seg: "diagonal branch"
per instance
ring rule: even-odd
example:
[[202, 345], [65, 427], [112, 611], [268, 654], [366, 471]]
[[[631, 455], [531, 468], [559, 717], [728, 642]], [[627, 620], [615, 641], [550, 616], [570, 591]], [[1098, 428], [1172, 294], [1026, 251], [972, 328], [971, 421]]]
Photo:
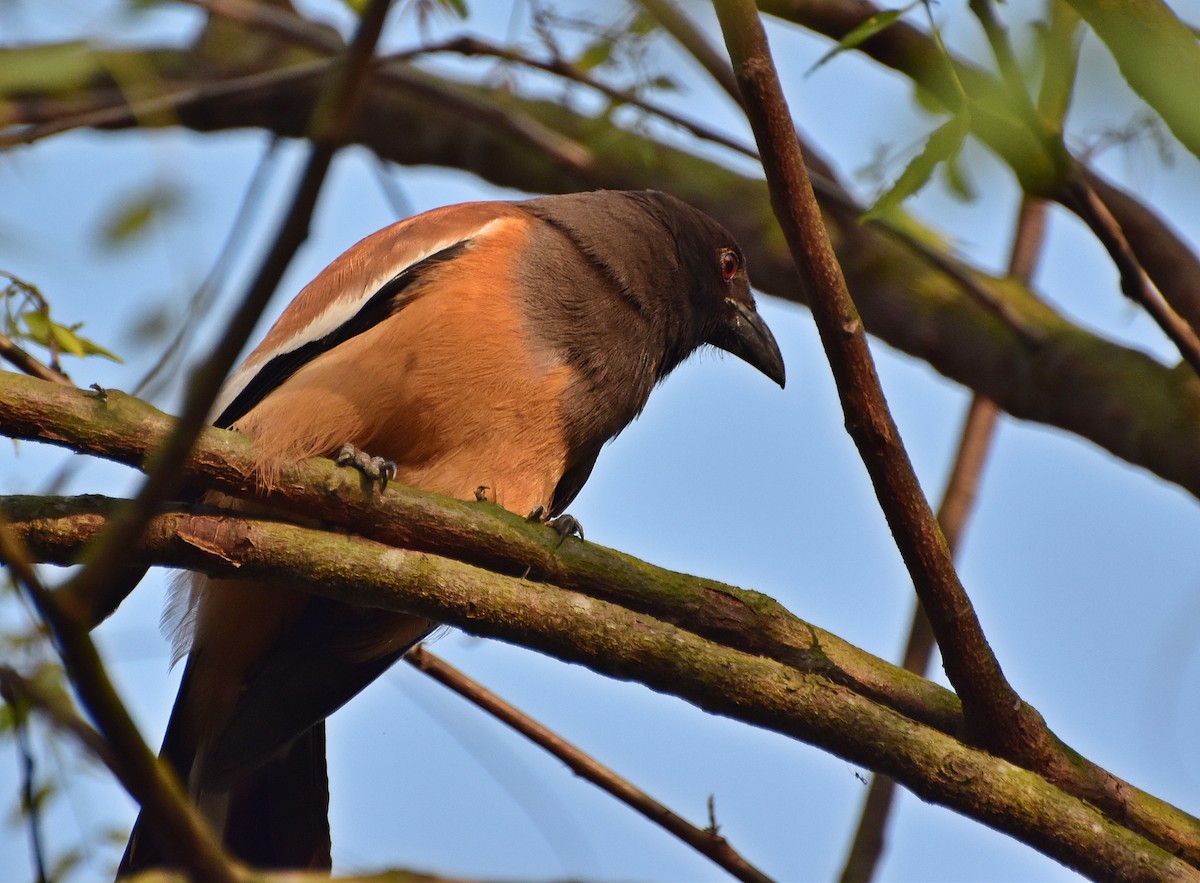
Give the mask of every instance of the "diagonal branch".
[[[956, 557], [974, 504], [980, 476], [991, 447], [1000, 414], [994, 402], [977, 394], [971, 401], [945, 491], [937, 512], [937, 520], [944, 534], [950, 554]], [[872, 880], [884, 851], [886, 827], [894, 804], [895, 782], [886, 776], [873, 775], [858, 825], [842, 870], [841, 883]], [[1032, 276], [1044, 242], [1046, 207], [1044, 202], [1026, 197], [1019, 208], [1008, 268], [1011, 277], [1027, 282]], [[906, 670], [921, 674], [928, 670], [936, 644], [931, 625], [920, 601], [915, 604], [902, 663]]]
[[864, 462], [893, 535], [941, 646], [946, 672], [962, 702], [965, 722], [972, 740], [1018, 762], [1043, 764], [1049, 750], [1041, 718], [1023, 703], [1003, 675], [953, 565], [943, 537], [917, 479], [886, 404], [861, 321], [829, 243], [757, 11], [749, 0], [728, 0], [716, 6], [742, 94], [744, 107], [760, 148], [774, 208], [800, 274], [838, 389], [848, 430]]
[[770, 878], [747, 861], [715, 830], [697, 828], [634, 785], [549, 729], [419, 645], [404, 657], [405, 661], [489, 713], [562, 761], [572, 772], [603, 789], [711, 860], [737, 879], [751, 883], [770, 883]]
[[29, 597], [42, 620], [48, 628], [74, 690], [105, 740], [109, 756], [115, 761], [119, 782], [148, 810], [148, 818], [157, 836], [166, 845], [169, 858], [193, 870], [200, 878], [218, 883], [232, 883], [235, 876], [217, 841], [202, 817], [187, 801], [176, 777], [165, 764], [160, 764], [143, 739], [116, 692], [89, 634], [73, 616], [67, 614], [36, 573], [24, 536], [0, 514], [0, 561], [10, 570]]

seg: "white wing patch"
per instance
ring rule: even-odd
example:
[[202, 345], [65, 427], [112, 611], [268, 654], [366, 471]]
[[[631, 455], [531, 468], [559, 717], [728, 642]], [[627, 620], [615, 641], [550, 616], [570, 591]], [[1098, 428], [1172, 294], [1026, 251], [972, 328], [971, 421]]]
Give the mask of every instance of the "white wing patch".
[[[507, 218], [496, 218], [467, 233], [444, 238], [431, 242], [410, 256], [404, 264], [392, 265], [369, 277], [361, 289], [351, 292], [341, 292], [318, 314], [293, 337], [268, 350], [255, 354], [253, 360], [248, 359], [239, 366], [226, 382], [215, 400], [208, 417], [209, 422], [214, 422], [249, 384], [263, 367], [279, 356], [293, 351], [309, 343], [326, 337], [355, 316], [377, 291], [391, 280], [416, 264], [434, 254], [462, 242], [486, 237], [491, 231], [511, 219]], [[317, 278], [335, 270], [336, 262], [325, 269]]]

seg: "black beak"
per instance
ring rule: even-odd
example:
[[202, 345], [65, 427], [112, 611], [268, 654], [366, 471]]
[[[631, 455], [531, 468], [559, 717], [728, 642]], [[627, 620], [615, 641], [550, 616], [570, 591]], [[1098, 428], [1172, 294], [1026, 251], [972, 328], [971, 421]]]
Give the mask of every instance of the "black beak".
[[752, 306], [731, 298], [725, 302], [733, 308], [733, 313], [719, 329], [708, 338], [707, 342], [738, 357], [757, 369], [783, 388], [785, 384], [785, 366], [774, 336], [765, 322]]

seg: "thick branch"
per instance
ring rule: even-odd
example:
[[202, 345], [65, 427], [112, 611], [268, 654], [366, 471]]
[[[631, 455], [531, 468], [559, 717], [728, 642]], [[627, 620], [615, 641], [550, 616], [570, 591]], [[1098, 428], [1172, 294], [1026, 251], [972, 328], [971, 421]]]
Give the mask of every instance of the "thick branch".
[[[289, 585], [352, 604], [414, 613], [458, 626], [469, 632], [524, 645], [617, 678], [635, 680], [656, 690], [683, 698], [703, 709], [792, 736], [896, 777], [925, 799], [948, 806], [1008, 833], [1085, 874], [1128, 880], [1200, 880], [1196, 870], [1035, 775], [895, 713], [818, 674], [802, 674], [780, 663], [721, 646], [648, 616], [559, 588], [499, 575], [427, 554], [403, 551], [362, 539], [288, 525], [226, 516], [166, 514], [153, 519], [136, 552], [160, 564], [199, 570], [221, 578], [286, 580]], [[20, 538], [43, 557], [66, 562], [102, 527], [103, 519], [85, 516], [15, 523]]]
[[[713, 581], [661, 569], [595, 544], [570, 541], [555, 550], [559, 536], [491, 505], [456, 501], [391, 484], [385, 496], [365, 502], [357, 476], [322, 459], [287, 467], [270, 498], [274, 504], [391, 544], [447, 555], [500, 572], [558, 584], [652, 616], [744, 652], [774, 659], [800, 672], [819, 674], [914, 720], [954, 736], [961, 730], [957, 698], [939, 687], [856, 648], [832, 634], [799, 619], [768, 597]], [[138, 466], [170, 429], [171, 419], [145, 404], [113, 391], [102, 399], [15, 375], [0, 374], [0, 431], [18, 438], [46, 441]], [[1060, 746], [1060, 754], [1071, 761], [1048, 773], [1059, 786], [1103, 808], [1111, 816], [1192, 862], [1200, 862], [1200, 822]], [[184, 476], [188, 482], [243, 496], [254, 495], [253, 455], [247, 438], [213, 429], [202, 435]], [[102, 497], [59, 502], [34, 501], [29, 518], [86, 515], [102, 518], [115, 504]]]
[[[277, 486], [265, 497], [278, 505], [393, 545], [447, 555], [504, 573], [558, 584], [668, 619], [683, 627], [751, 653], [767, 655], [804, 670], [820, 670], [926, 724], [954, 734], [959, 726], [957, 699], [948, 692], [882, 661], [799, 619], [765, 595], [662, 569], [595, 544], [571, 541], [559, 546], [558, 535], [492, 505], [456, 501], [393, 484], [366, 506], [358, 475], [322, 459], [285, 467]], [[171, 429], [172, 419], [132, 397], [110, 390], [104, 398], [0, 371], [0, 432], [13, 438], [48, 442], [142, 468]], [[202, 434], [180, 477], [187, 483], [247, 498], [259, 498], [252, 448], [245, 436], [213, 429]]]

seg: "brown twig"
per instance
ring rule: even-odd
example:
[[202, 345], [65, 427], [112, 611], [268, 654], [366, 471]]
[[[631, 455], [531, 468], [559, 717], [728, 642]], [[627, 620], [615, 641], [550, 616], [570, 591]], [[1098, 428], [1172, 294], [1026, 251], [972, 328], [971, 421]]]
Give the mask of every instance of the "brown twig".
[[[439, 103], [487, 119], [499, 129], [510, 133], [534, 149], [547, 155], [556, 163], [579, 174], [586, 174], [591, 164], [590, 152], [576, 142], [540, 124], [527, 115], [511, 110], [503, 111], [465, 95], [437, 88], [432, 82], [421, 78], [405, 68], [404, 63], [427, 53], [425, 48], [419, 47], [382, 59], [378, 75], [379, 80], [410, 90], [437, 91]], [[316, 24], [298, 15], [260, 3], [243, 0], [181, 0], [217, 15], [271, 33], [286, 40], [327, 55], [336, 55], [342, 48], [336, 32]]]
[[390, 5], [390, 0], [372, 0], [360, 21], [359, 28], [341, 66], [337, 67], [318, 97], [310, 125], [313, 144], [302, 178], [296, 187], [284, 221], [238, 309], [212, 353], [191, 376], [178, 425], [155, 456], [155, 465], [133, 503], [113, 523], [90, 555], [83, 570], [59, 591], [60, 602], [79, 623], [92, 623], [113, 611], [133, 586], [119, 578], [127, 551], [161, 502], [179, 487], [181, 469], [206, 421], [211, 404], [298, 247], [307, 238], [310, 219], [333, 156], [343, 144], [355, 122], [373, 52]]
[[947, 674], [963, 702], [964, 716], [972, 739], [1011, 758], [1032, 759], [1045, 753], [1044, 724], [1023, 703], [1004, 677], [955, 570], [942, 534], [915, 475], [885, 401], [862, 324], [834, 257], [805, 168], [794, 128], [755, 7], [747, 0], [724, 0], [716, 5], [743, 97], [744, 105], [762, 154], [773, 205], [808, 294], [809, 303], [834, 374], [849, 431], [870, 474], [879, 501], [942, 647]]
[[626, 90], [617, 89], [588, 75], [563, 59], [540, 60], [472, 36], [459, 36], [440, 43], [427, 45], [406, 54], [429, 54], [443, 52], [452, 52], [467, 56], [478, 55], [492, 57], [543, 71], [586, 86], [599, 92], [614, 101], [631, 106], [660, 118], [687, 131], [696, 137], [719, 145], [745, 156], [757, 159], [757, 153], [753, 148], [734, 139], [717, 130], [682, 116], [654, 102], [648, 101]]
[[6, 335], [0, 333], [0, 356], [24, 373], [45, 380], [67, 386], [73, 386], [72, 381], [67, 375], [44, 364], [15, 343]]
[[1193, 328], [1181, 318], [1149, 283], [1143, 269], [1117, 221], [1106, 204], [1083, 176], [1079, 176], [1067, 186], [1071, 197], [1071, 207], [1093, 232], [1109, 254], [1120, 275], [1121, 289], [1124, 295], [1147, 311], [1159, 327], [1176, 346], [1184, 360], [1200, 375], [1200, 339]]
[[655, 18], [658, 22], [708, 73], [740, 107], [741, 98], [736, 79], [727, 58], [710, 42], [706, 34], [671, 0], [638, 0], [641, 6]]
[[[951, 555], [956, 555], [977, 493], [979, 481], [999, 417], [999, 410], [995, 403], [982, 395], [974, 395], [971, 401], [950, 475], [937, 515]], [[874, 877], [885, 846], [885, 830], [894, 804], [895, 782], [889, 777], [876, 774], [872, 776], [858, 825], [840, 876], [842, 883], [869, 881]], [[1043, 201], [1026, 197], [1020, 205], [1008, 269], [1010, 276], [1026, 283], [1031, 279], [1044, 239], [1046, 206]], [[920, 601], [915, 604], [902, 662], [904, 669], [923, 675], [930, 665], [936, 643], [932, 627]]]
[[771, 879], [752, 865], [715, 832], [695, 827], [631, 783], [543, 725], [419, 645], [404, 658], [408, 663], [486, 711], [560, 760], [575, 774], [593, 783], [707, 857], [737, 879], [754, 883], [768, 883]]

